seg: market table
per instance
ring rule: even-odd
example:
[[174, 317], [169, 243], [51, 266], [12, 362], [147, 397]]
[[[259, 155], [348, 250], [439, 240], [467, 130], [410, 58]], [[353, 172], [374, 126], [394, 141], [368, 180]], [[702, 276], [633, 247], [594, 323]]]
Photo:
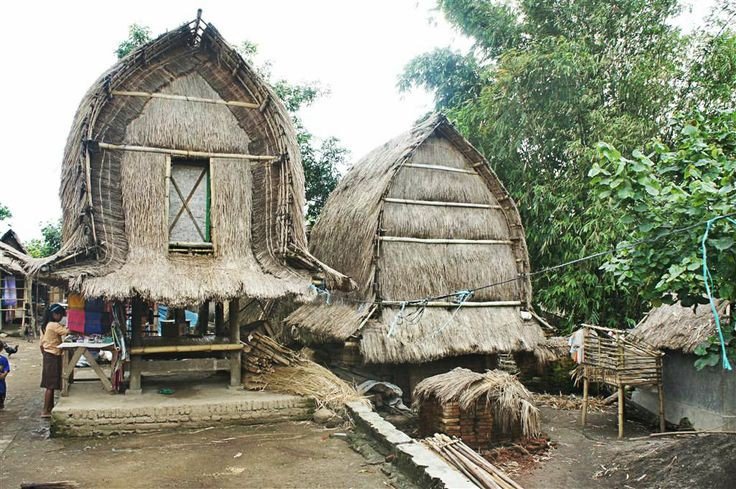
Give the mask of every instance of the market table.
[[95, 350], [100, 351], [104, 350], [112, 352], [113, 356], [111, 364], [114, 365], [117, 351], [113, 342], [86, 342], [65, 342], [60, 344], [59, 347], [63, 352], [62, 367], [62, 385], [61, 396], [68, 396], [69, 387], [72, 380], [75, 366], [82, 356], [85, 357], [90, 366], [102, 383], [105, 390], [112, 393], [114, 391], [110, 377], [104, 372], [95, 359], [89, 350]]

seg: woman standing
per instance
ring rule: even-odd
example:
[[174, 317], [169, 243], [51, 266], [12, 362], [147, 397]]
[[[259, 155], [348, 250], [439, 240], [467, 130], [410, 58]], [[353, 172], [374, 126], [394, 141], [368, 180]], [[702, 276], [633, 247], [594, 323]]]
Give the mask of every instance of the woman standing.
[[69, 330], [64, 326], [60, 322], [66, 314], [65, 308], [60, 304], [52, 304], [47, 310], [42, 327], [43, 334], [40, 347], [43, 355], [43, 367], [42, 372], [41, 387], [46, 389], [44, 400], [44, 407], [41, 416], [47, 418], [51, 416], [51, 412], [54, 406], [54, 390], [61, 389], [62, 361], [62, 351], [58, 346], [63, 342], [63, 337], [69, 334]]

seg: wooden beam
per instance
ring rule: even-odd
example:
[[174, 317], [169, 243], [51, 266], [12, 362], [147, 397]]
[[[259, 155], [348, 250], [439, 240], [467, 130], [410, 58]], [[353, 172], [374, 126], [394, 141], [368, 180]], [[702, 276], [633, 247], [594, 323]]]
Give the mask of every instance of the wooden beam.
[[474, 208], [485, 209], [502, 209], [502, 206], [498, 205], [473, 203], [449, 202], [434, 201], [391, 198], [385, 198], [384, 201], [388, 203], [406, 204], [413, 205], [420, 205], [444, 207]]
[[240, 387], [241, 383], [242, 353], [242, 345], [240, 341], [240, 310], [238, 298], [232, 298], [229, 304], [229, 322], [230, 340], [233, 346], [237, 346], [239, 349], [230, 351], [229, 355], [231, 376], [230, 377], [230, 387], [235, 388]]
[[253, 109], [257, 109], [261, 106], [257, 103], [237, 101], [229, 101], [181, 95], [135, 91], [128, 91], [114, 90], [110, 93], [114, 96], [125, 96], [147, 98], [152, 98], [185, 101], [199, 103], [211, 104], [240, 107]]
[[511, 245], [513, 241], [507, 240], [480, 240], [458, 239], [446, 239], [424, 238], [417, 238], [394, 236], [380, 236], [379, 239], [386, 242], [406, 242], [430, 244], [482, 244], [505, 245]]
[[217, 344], [178, 345], [160, 346], [143, 346], [133, 347], [129, 350], [131, 355], [141, 355], [163, 353], [194, 352], [232, 351], [243, 349], [241, 344], [224, 343], [226, 344], [215, 343]]
[[[476, 302], [469, 301], [462, 304], [463, 307], [508, 307], [521, 306], [522, 302], [520, 301], [498, 301]], [[445, 301], [433, 301], [420, 305], [428, 307], [455, 307], [459, 305], [457, 302]], [[399, 306], [403, 302], [399, 301], [383, 300], [380, 304], [386, 306]], [[412, 304], [410, 307], [415, 306], [419, 306], [420, 304]]]
[[447, 166], [439, 165], [433, 165], [413, 163], [407, 163], [402, 166], [404, 167], [417, 168], [424, 169], [442, 171], [461, 173], [467, 174], [478, 175], [477, 172], [470, 170], [451, 167]]
[[132, 145], [119, 145], [102, 142], [98, 142], [97, 145], [100, 149], [140, 152], [159, 153], [171, 155], [180, 156], [191, 158], [213, 158], [236, 159], [243, 159], [259, 161], [275, 161], [277, 157], [266, 155], [257, 155], [233, 153], [217, 153], [197, 151], [183, 150], [168, 148], [155, 147]]

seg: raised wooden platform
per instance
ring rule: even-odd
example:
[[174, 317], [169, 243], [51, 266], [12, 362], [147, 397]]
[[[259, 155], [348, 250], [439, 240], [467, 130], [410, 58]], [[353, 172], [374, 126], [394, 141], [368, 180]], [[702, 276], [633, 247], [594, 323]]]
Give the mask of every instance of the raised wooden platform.
[[[76, 383], [71, 396], [62, 398], [53, 410], [51, 427], [53, 436], [87, 436], [135, 433], [164, 430], [202, 428], [224, 424], [260, 424], [309, 419], [314, 409], [313, 401], [301, 397], [267, 392], [257, 392], [228, 388], [227, 379], [213, 378], [196, 381], [186, 380], [152, 380], [145, 385], [142, 394], [132, 395], [113, 395], [105, 393], [97, 383]], [[159, 394], [161, 388], [174, 390], [172, 395]]]

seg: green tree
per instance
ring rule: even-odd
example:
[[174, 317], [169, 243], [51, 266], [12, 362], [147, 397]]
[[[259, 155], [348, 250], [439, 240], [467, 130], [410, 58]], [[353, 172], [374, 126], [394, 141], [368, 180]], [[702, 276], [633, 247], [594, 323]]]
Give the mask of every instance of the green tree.
[[[606, 205], [590, 192], [587, 174], [596, 157], [595, 143], [605, 141], [628, 153], [644, 141], [660, 134], [671, 113], [680, 105], [703, 106], [715, 89], [728, 93], [723, 79], [711, 87], [705, 82], [714, 79], [707, 71], [720, 66], [715, 58], [701, 68], [687, 55], [692, 52], [695, 59], [705, 60], [719, 51], [691, 49], [698, 38], [705, 46], [707, 36], [684, 37], [671, 22], [680, 9], [678, 0], [623, 0], [615, 3], [605, 0], [520, 0], [512, 4], [483, 0], [438, 0], [439, 8], [455, 27], [475, 41], [469, 55], [440, 49], [411, 60], [398, 83], [403, 91], [419, 85], [434, 92], [437, 109], [444, 110], [476, 147], [484, 153], [519, 205], [526, 230], [531, 261], [537, 270], [611, 247], [628, 236], [623, 210]], [[645, 298], [591, 261], [534, 278], [535, 299], [542, 309], [559, 314], [566, 327], [584, 321], [616, 326], [633, 325], [649, 306]], [[700, 94], [686, 88], [697, 72], [703, 76]]]
[[147, 43], [152, 40], [149, 27], [136, 24], [131, 24], [129, 27], [129, 34], [128, 38], [121, 42], [115, 51], [115, 53], [118, 59], [122, 59], [135, 49]]
[[49, 256], [59, 251], [61, 247], [61, 220], [47, 222], [41, 229], [42, 239], [34, 239], [24, 243], [29, 255], [35, 258], [41, 258]]
[[349, 153], [347, 149], [342, 146], [337, 138], [331, 136], [319, 142], [304, 125], [299, 115], [299, 110], [312, 104], [329, 93], [317, 82], [296, 84], [285, 80], [271, 81], [271, 66], [269, 62], [257, 63], [258, 46], [254, 43], [246, 41], [235, 47], [242, 56], [253, 65], [261, 76], [271, 83], [272, 87], [290, 113], [296, 130], [305, 178], [306, 202], [306, 222], [311, 225], [316, 221], [329, 195], [337, 185], [340, 177], [340, 168], [344, 166]]
[[[647, 240], [633, 248], [622, 249], [603, 266], [622, 284], [638, 290], [640, 294], [656, 303], [678, 300], [684, 305], [706, 302], [703, 245], [706, 253], [706, 269], [711, 281], [710, 290], [714, 298], [736, 302], [736, 149], [736, 111], [708, 114], [699, 113], [688, 117], [679, 117], [672, 126], [673, 140], [669, 143], [656, 140], [627, 157], [607, 142], [597, 146], [599, 160], [589, 172], [595, 193], [606, 205], [624, 211], [631, 240]], [[697, 366], [714, 365], [719, 361], [718, 349], [704, 345], [697, 351], [704, 356]], [[736, 359], [736, 342], [732, 325], [725, 325], [725, 341], [730, 342], [730, 355]]]
[[11, 213], [9, 208], [1, 203], [0, 204], [0, 222], [1, 222], [6, 219], [8, 219], [12, 217], [12, 213]]

